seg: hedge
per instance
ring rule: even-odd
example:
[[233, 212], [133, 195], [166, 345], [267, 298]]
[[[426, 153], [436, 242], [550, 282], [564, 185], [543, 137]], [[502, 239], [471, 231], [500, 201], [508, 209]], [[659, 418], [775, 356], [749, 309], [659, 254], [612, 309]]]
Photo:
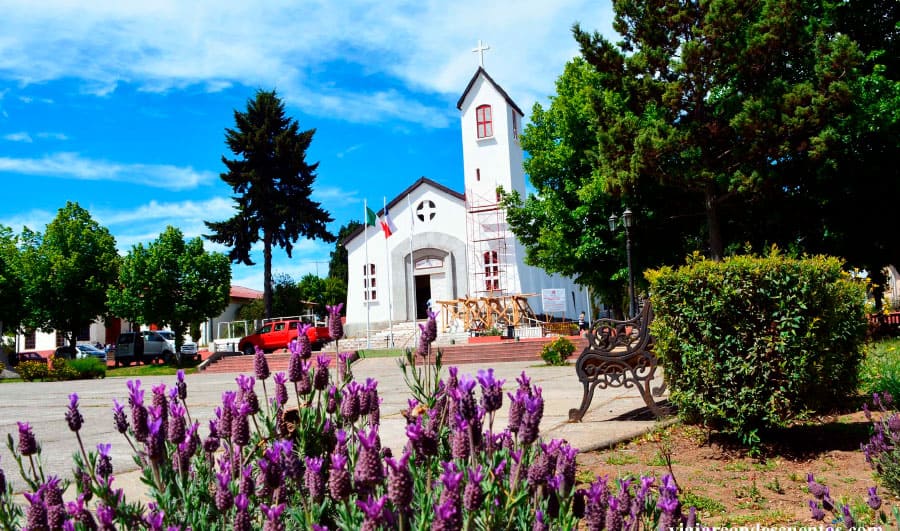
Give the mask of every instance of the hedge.
[[748, 445], [758, 443], [761, 430], [782, 426], [801, 412], [827, 409], [856, 390], [866, 324], [864, 283], [851, 278], [838, 258], [819, 256], [797, 259], [774, 254], [767, 257], [736, 256], [717, 263], [694, 254], [682, 268], [665, 267], [647, 273], [656, 316], [651, 328], [670, 389], [670, 398], [683, 418], [739, 435]]

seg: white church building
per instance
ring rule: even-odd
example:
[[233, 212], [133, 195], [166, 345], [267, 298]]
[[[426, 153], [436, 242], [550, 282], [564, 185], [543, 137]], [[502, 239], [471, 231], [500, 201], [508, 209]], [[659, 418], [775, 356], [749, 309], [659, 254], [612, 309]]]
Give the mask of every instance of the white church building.
[[[525, 296], [535, 314], [551, 314], [556, 318], [577, 318], [580, 311], [588, 311], [585, 290], [566, 277], [554, 275], [524, 263], [525, 250], [507, 225], [505, 210], [499, 202], [498, 188], [518, 191], [521, 197], [526, 196], [522, 149], [519, 143], [524, 113], [483, 68], [479, 67], [457, 103], [460, 114], [464, 165], [463, 193], [422, 177], [388, 203], [377, 215], [383, 220], [387, 211], [395, 229], [387, 238], [380, 227], [364, 225], [345, 239], [349, 270], [346, 319], [347, 334], [364, 335], [366, 330], [386, 329], [391, 323], [424, 319], [428, 303], [435, 302], [434, 308], [447, 311], [447, 306], [436, 303], [471, 298]], [[553, 307], [544, 308], [541, 295], [552, 289]]]

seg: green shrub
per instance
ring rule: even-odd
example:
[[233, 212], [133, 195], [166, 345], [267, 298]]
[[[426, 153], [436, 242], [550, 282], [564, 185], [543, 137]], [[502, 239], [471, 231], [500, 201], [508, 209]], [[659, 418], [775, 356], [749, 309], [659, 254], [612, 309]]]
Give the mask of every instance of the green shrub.
[[751, 446], [758, 442], [760, 430], [781, 426], [800, 412], [828, 408], [856, 390], [866, 324], [864, 312], [865, 286], [843, 271], [840, 259], [820, 256], [802, 259], [786, 258], [775, 253], [765, 258], [741, 256], [714, 263], [696, 255], [678, 270], [667, 267], [648, 273], [656, 317], [651, 327], [671, 391], [670, 398], [685, 420], [705, 424], [739, 436]]
[[860, 368], [860, 390], [863, 394], [870, 395], [877, 392], [889, 392], [892, 396], [900, 397], [900, 340], [893, 339], [880, 341], [869, 344], [865, 350], [865, 355]]
[[568, 356], [571, 356], [575, 349], [574, 343], [563, 337], [558, 338], [544, 345], [540, 355], [546, 364], [553, 366], [566, 365]]
[[67, 362], [72, 369], [77, 372], [76, 379], [82, 379], [105, 378], [106, 374], [106, 364], [102, 361], [96, 358], [85, 358], [81, 359], [70, 360]]
[[48, 378], [61, 381], [70, 380], [78, 379], [78, 372], [73, 368], [71, 364], [73, 360], [69, 360], [55, 356], [50, 358], [48, 363], [49, 371]]
[[32, 361], [24, 361], [26, 362], [21, 362], [17, 365], [16, 370], [24, 381], [32, 381], [38, 379], [42, 380], [48, 377], [48, 368], [46, 362]]

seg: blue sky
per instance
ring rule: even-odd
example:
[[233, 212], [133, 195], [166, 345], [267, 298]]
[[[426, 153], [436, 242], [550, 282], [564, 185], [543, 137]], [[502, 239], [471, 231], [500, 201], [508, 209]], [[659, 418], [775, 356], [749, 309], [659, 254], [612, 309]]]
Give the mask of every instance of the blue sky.
[[[455, 103], [478, 65], [478, 56], [471, 52], [481, 38], [491, 49], [485, 53], [485, 68], [527, 113], [535, 102], [546, 104], [566, 61], [578, 53], [570, 31], [572, 22], [610, 34], [611, 6], [586, 0], [494, 2], [433, 0], [400, 2], [346, 0], [309, 2], [181, 1], [130, 2], [45, 0], [37, 10], [32, 2], [5, 0], [0, 34], [0, 223], [18, 232], [25, 226], [41, 232], [68, 200], [77, 202], [114, 235], [121, 253], [156, 238], [168, 224], [178, 227], [190, 238], [205, 233], [204, 220], [224, 220], [232, 215], [231, 191], [219, 178], [222, 156], [231, 156], [224, 143], [224, 129], [233, 126], [233, 110], [243, 110], [257, 88], [277, 90], [302, 129], [317, 129], [306, 161], [320, 163], [314, 196], [335, 218], [331, 231], [361, 216], [363, 200], [380, 209], [383, 196], [390, 200], [421, 175], [462, 191], [461, 133]], [[301, 239], [289, 260], [281, 249], [274, 251], [273, 270], [297, 278], [310, 272], [325, 276], [331, 244]], [[258, 266], [233, 265], [233, 284], [262, 289], [261, 251], [255, 251]], [[207, 250], [227, 251], [222, 247], [206, 242]]]

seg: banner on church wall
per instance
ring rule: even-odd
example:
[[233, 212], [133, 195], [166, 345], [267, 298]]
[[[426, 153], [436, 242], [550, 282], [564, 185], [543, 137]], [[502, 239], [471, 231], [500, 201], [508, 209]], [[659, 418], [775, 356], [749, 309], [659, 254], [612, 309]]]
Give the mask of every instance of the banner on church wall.
[[562, 312], [566, 312], [566, 289], [554, 288], [549, 289], [542, 289], [542, 307], [544, 313]]

